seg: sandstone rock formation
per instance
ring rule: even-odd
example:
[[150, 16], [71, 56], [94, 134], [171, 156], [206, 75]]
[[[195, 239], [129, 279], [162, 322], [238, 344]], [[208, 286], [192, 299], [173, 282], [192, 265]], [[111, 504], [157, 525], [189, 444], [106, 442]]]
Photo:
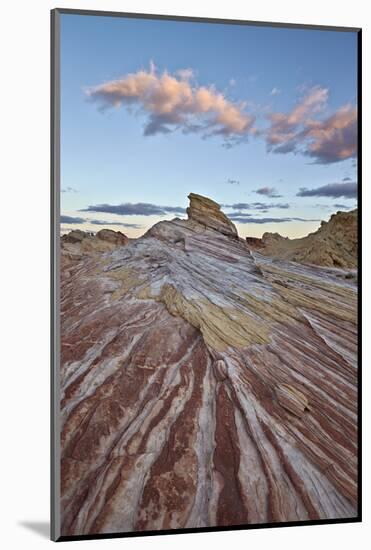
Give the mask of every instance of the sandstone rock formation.
[[129, 241], [128, 237], [119, 231], [115, 231], [108, 229], [103, 229], [94, 234], [79, 230], [73, 230], [61, 237], [61, 263], [62, 267], [68, 267], [80, 261], [84, 257], [99, 254], [103, 252], [110, 251], [117, 247], [126, 245]]
[[73, 230], [66, 234], [61, 237], [61, 239], [62, 245], [66, 243], [73, 243], [71, 244], [81, 243], [84, 239], [89, 237], [91, 235], [90, 234], [84, 231], [77, 229], [78, 230]]
[[194, 220], [208, 228], [214, 229], [223, 234], [238, 237], [237, 231], [235, 226], [221, 210], [219, 204], [218, 204], [210, 199], [194, 193], [190, 193], [188, 197], [190, 200], [190, 205], [187, 209], [187, 215], [190, 220]]
[[96, 238], [114, 245], [118, 245], [120, 246], [128, 244], [129, 240], [128, 237], [121, 232], [119, 231], [115, 231], [108, 229], [102, 229], [96, 233]]
[[101, 254], [84, 255], [67, 270], [62, 269], [61, 292], [61, 447], [62, 535], [69, 535], [249, 524], [355, 517], [357, 504], [357, 292], [354, 281], [338, 276], [341, 270], [300, 265], [270, 258], [248, 248], [213, 203], [192, 194], [188, 220], [161, 221], [143, 237]]
[[350, 268], [357, 268], [357, 209], [350, 212], [338, 212], [332, 216], [328, 222], [321, 222], [320, 228], [315, 232], [301, 239], [287, 239], [276, 233], [264, 233], [261, 239], [247, 237], [246, 241], [250, 248], [258, 250], [265, 255], [306, 264], [310, 264], [333, 267]]
[[264, 248], [264, 244], [261, 238], [253, 237], [248, 237], [250, 236], [246, 237], [246, 242], [250, 248], [254, 249], [252, 250]]

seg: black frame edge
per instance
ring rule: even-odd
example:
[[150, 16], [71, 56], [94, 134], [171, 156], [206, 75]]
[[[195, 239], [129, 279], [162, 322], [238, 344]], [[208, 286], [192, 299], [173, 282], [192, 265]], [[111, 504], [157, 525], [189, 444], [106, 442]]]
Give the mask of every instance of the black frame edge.
[[62, 536], [57, 539], [57, 542], [69, 542], [83, 540], [94, 540], [118, 538], [149, 537], [153, 536], [180, 535], [184, 534], [218, 532], [241, 531], [246, 531], [260, 529], [282, 528], [295, 527], [307, 527], [321, 525], [332, 525], [337, 524], [341, 525], [351, 523], [360, 523], [361, 521], [358, 515], [353, 518], [348, 518], [300, 521], [273, 523], [252, 524], [248, 525], [222, 526], [196, 528], [176, 529], [170, 530], [127, 532], [82, 535]]
[[357, 486], [358, 494], [358, 516], [362, 522], [362, 366], [362, 268], [362, 216], [363, 212], [362, 197], [362, 94], [362, 29], [359, 29], [357, 35], [357, 132], [358, 143], [357, 158], [357, 171], [358, 189], [357, 198], [358, 218], [357, 227], [358, 245], [357, 249], [358, 261], [358, 267], [357, 271], [358, 281], [357, 309], [358, 327], [358, 381], [357, 390], [358, 404], [357, 413], [358, 435], [357, 451], [358, 453], [358, 482]]
[[59, 10], [55, 9], [50, 11], [50, 64], [51, 68], [50, 91], [50, 212], [51, 216], [50, 239], [50, 255], [51, 261], [50, 284], [51, 305], [50, 312], [50, 348], [51, 352], [50, 365], [50, 377], [51, 381], [50, 394], [50, 408], [51, 412], [50, 425], [50, 453], [51, 457], [50, 478], [50, 540], [57, 541], [60, 537], [59, 498], [60, 494], [59, 481], [59, 460], [56, 460], [59, 452], [59, 353], [59, 253], [59, 179], [60, 157], [59, 153], [60, 117], [60, 99], [59, 56], [60, 50], [59, 45]]
[[186, 16], [163, 14], [163, 15], [147, 13], [121, 12], [111, 11], [105, 11], [84, 9], [64, 8], [55, 8], [55, 11], [61, 14], [97, 16], [108, 17], [115, 17], [141, 19], [153, 19], [158, 20], [181, 21], [187, 22], [188, 21], [204, 23], [243, 25], [266, 27], [275, 27], [280, 28], [284, 27], [300, 29], [326, 30], [348, 32], [357, 32], [362, 29], [359, 27], [351, 27], [311, 24], [305, 24], [281, 22], [258, 21], [221, 18], [216, 18], [193, 16]]
[[50, 316], [50, 414], [50, 461], [50, 538], [55, 541], [55, 510], [54, 506], [55, 500], [54, 465], [56, 460], [54, 445], [54, 420], [55, 414], [54, 391], [54, 370], [53, 365], [55, 353], [54, 348], [54, 279], [55, 275], [54, 270], [54, 235], [55, 231], [54, 216], [54, 156], [53, 152], [54, 146], [54, 119], [55, 107], [54, 103], [55, 85], [54, 65], [55, 39], [55, 12], [53, 9], [50, 14], [50, 112], [50, 213], [50, 263], [51, 267], [50, 280], [50, 297], [51, 301]]

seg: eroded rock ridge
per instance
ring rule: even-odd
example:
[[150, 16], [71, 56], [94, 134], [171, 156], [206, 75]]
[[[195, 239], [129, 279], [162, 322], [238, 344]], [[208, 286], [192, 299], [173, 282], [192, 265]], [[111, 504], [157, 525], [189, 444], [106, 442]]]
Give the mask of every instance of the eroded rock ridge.
[[357, 209], [349, 212], [338, 212], [332, 215], [328, 222], [321, 222], [320, 228], [315, 232], [303, 238], [295, 239], [284, 238], [277, 233], [264, 233], [261, 240], [247, 237], [246, 241], [251, 248], [259, 250], [262, 254], [276, 258], [307, 264], [354, 269], [357, 267], [358, 249], [358, 240], [357, 236], [358, 226]]
[[250, 249], [213, 201], [190, 194], [189, 219], [159, 222], [144, 237], [92, 254], [84, 254], [62, 267], [61, 292], [61, 449], [62, 534], [71, 535], [355, 517], [357, 497], [357, 290], [353, 280], [343, 277], [340, 269], [312, 267], [270, 258]]

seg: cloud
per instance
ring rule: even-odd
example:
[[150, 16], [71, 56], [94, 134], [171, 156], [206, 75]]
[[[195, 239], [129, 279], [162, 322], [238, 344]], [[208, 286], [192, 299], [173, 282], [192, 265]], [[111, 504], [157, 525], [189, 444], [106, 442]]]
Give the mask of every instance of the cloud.
[[326, 164], [348, 159], [356, 156], [357, 152], [357, 109], [349, 105], [345, 105], [339, 109], [336, 113], [323, 121], [308, 121], [305, 131], [305, 136], [308, 141], [308, 145], [305, 154], [315, 159], [318, 164]]
[[272, 198], [280, 198], [283, 196], [279, 194], [278, 194], [274, 187], [269, 187], [267, 186], [257, 189], [255, 192], [258, 194], [266, 196]]
[[176, 72], [175, 74], [182, 80], [189, 80], [193, 78], [194, 77], [194, 73], [193, 69], [189, 68], [185, 68], [187, 69], [181, 69], [177, 71]]
[[291, 222], [295, 221], [304, 222], [317, 222], [321, 220], [317, 219], [306, 219], [295, 217], [272, 218], [270, 217], [261, 218], [245, 217], [241, 217], [237, 215], [229, 215], [228, 217], [233, 221], [244, 224], [252, 223], [256, 224], [279, 223]]
[[77, 189], [70, 187], [65, 187], [67, 188], [62, 188], [61, 191], [63, 193], [77, 193], [78, 191]]
[[73, 217], [65, 215], [61, 215], [60, 218], [60, 223], [65, 224], [80, 224], [85, 223], [85, 219], [80, 217]]
[[279, 153], [283, 153], [295, 151], [298, 145], [298, 137], [301, 127], [309, 116], [323, 109], [328, 97], [328, 90], [317, 86], [307, 92], [301, 100], [293, 108], [288, 114], [280, 113], [271, 113], [267, 116], [270, 121], [270, 126], [266, 134], [266, 139], [269, 150]]
[[186, 133], [198, 133], [203, 137], [219, 135], [227, 139], [245, 138], [253, 130], [254, 118], [244, 110], [245, 104], [232, 102], [225, 97], [223, 93], [217, 91], [214, 86], [199, 86], [189, 82], [194, 72], [190, 69], [182, 69], [173, 75], [165, 71], [159, 75], [152, 62], [149, 71], [143, 70], [129, 74], [117, 80], [113, 80], [85, 90], [87, 97], [96, 102], [104, 109], [110, 107], [126, 107], [129, 111], [133, 106], [146, 116], [144, 135], [147, 136], [180, 130]]
[[77, 217], [73, 217], [65, 215], [60, 215], [60, 224], [74, 224], [78, 225], [88, 223], [95, 225], [99, 225], [106, 226], [106, 225], [119, 226], [131, 228], [140, 228], [141, 225], [122, 222], [111, 221], [91, 219], [87, 218]]
[[128, 223], [123, 222], [105, 221], [107, 220], [86, 219], [85, 221], [88, 223], [95, 225], [100, 225], [104, 226], [108, 225], [113, 226], [120, 226], [130, 228], [141, 228], [142, 226], [138, 224]]
[[332, 115], [322, 120], [312, 118], [325, 110], [328, 99], [328, 89], [316, 86], [306, 91], [306, 92], [289, 113], [270, 113], [268, 117], [270, 124], [269, 128], [262, 132], [265, 136], [268, 150], [277, 153], [299, 152], [312, 158], [315, 163], [327, 164], [355, 157], [357, 153], [357, 109], [349, 104], [341, 107]]
[[[350, 104], [344, 105], [327, 118], [318, 118], [327, 108], [329, 89], [319, 86], [301, 89], [302, 96], [288, 113], [272, 112], [267, 115], [269, 126], [265, 129], [259, 129], [254, 126], [256, 117], [250, 112], [246, 111], [247, 102], [236, 102], [229, 99], [212, 85], [202, 86], [196, 83], [193, 70], [189, 68], [181, 69], [172, 74], [165, 70], [161, 75], [151, 61], [149, 70], [141, 70], [107, 82], [86, 89], [86, 96], [103, 110], [110, 108], [124, 108], [130, 113], [137, 112], [143, 115], [145, 120], [143, 134], [149, 136], [179, 131], [185, 134], [198, 134], [204, 138], [219, 136], [223, 138], [226, 148], [245, 140], [250, 136], [261, 137], [265, 139], [268, 151], [284, 154], [289, 153], [300, 153], [312, 159], [314, 163], [327, 164], [357, 157], [357, 109]], [[270, 93], [275, 96], [281, 91], [275, 86]], [[234, 79], [230, 79], [229, 86], [235, 85]], [[250, 76], [249, 82], [256, 80], [256, 76]], [[249, 102], [250, 109], [254, 103]]]
[[352, 181], [350, 177], [344, 177], [342, 180], [343, 182]]
[[267, 211], [270, 209], [278, 208], [279, 209], [287, 209], [291, 206], [287, 203], [267, 203], [255, 202], [253, 203], [236, 203], [228, 205], [228, 204], [221, 205], [225, 208], [230, 208], [236, 210], [252, 210]]
[[332, 183], [322, 186], [318, 188], [311, 189], [305, 188], [300, 188], [299, 192], [295, 195], [302, 197], [325, 197], [338, 198], [342, 197], [347, 198], [357, 198], [357, 182], [348, 182], [346, 183]]
[[333, 207], [338, 209], [341, 210], [348, 210], [353, 208], [355, 207], [347, 205], [339, 204], [334, 204]]
[[184, 208], [176, 206], [161, 206], [149, 203], [124, 203], [119, 205], [101, 204], [88, 206], [86, 209], [81, 209], [82, 212], [99, 212], [123, 215], [136, 215], [145, 216], [158, 215], [163, 216], [171, 213], [178, 214], [185, 214], [186, 210]]

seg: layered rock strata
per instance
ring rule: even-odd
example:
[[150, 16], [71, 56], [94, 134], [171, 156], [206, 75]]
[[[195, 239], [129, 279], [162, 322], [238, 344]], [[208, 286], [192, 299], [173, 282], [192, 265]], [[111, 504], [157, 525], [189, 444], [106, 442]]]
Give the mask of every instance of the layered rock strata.
[[62, 269], [81, 261], [84, 257], [91, 256], [97, 256], [104, 252], [112, 250], [119, 246], [125, 246], [129, 241], [128, 237], [121, 232], [108, 229], [103, 229], [94, 234], [79, 230], [73, 230], [61, 237], [60, 255]]
[[203, 225], [207, 228], [214, 229], [225, 235], [238, 237], [238, 236], [236, 227], [220, 209], [220, 205], [208, 198], [191, 192], [188, 196], [191, 205], [187, 209], [187, 213], [189, 220], [193, 220]]
[[355, 517], [357, 508], [357, 290], [353, 280], [342, 277], [339, 269], [311, 267], [270, 258], [250, 249], [211, 201], [192, 194], [189, 219], [158, 223], [143, 237], [99, 254], [84, 255], [61, 273], [61, 449], [62, 535], [72, 535], [236, 525]]

